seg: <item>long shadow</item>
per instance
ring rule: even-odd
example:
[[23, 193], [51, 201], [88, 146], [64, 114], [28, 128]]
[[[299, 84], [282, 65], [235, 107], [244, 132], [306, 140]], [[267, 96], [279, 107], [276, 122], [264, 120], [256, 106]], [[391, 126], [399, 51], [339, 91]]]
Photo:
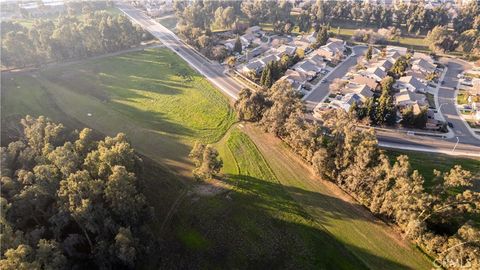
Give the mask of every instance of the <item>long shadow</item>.
[[[229, 175], [225, 182], [235, 185], [235, 189], [209, 197], [195, 197], [185, 200], [179, 211], [174, 218], [167, 233], [165, 254], [161, 254], [162, 260], [159, 268], [188, 269], [212, 268], [227, 269], [366, 269], [370, 268], [385, 269], [410, 269], [407, 265], [378, 256], [360, 248], [343, 243], [321, 227], [297, 204], [293, 201], [282, 185], [243, 175]], [[336, 213], [344, 218], [348, 218], [340, 213]]]

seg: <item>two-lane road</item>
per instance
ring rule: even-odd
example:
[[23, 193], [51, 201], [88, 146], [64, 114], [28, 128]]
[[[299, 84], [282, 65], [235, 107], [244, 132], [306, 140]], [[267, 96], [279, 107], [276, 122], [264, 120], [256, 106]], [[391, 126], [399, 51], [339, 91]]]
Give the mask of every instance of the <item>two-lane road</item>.
[[126, 4], [118, 3], [117, 7], [122, 11], [133, 21], [139, 25], [145, 30], [149, 32], [163, 43], [167, 47], [178, 54], [182, 58], [223, 92], [234, 100], [236, 100], [239, 92], [243, 87], [236, 81], [224, 74], [224, 70], [221, 65], [209, 62], [188, 46], [169, 30], [154, 20], [147, 16], [141, 11]]
[[[154, 20], [145, 15], [139, 10], [123, 3], [117, 3], [117, 5], [130, 19], [157, 38], [167, 47], [176, 53], [223, 92], [236, 101], [239, 91], [244, 87], [232, 78], [224, 73], [223, 67], [217, 64], [213, 64], [207, 60], [181, 41], [175, 34]], [[410, 136], [401, 133], [391, 132], [376, 132], [380, 145], [393, 148], [449, 154], [456, 154], [480, 157], [480, 148], [477, 143], [475, 146], [471, 141], [461, 139], [460, 143], [456, 147], [455, 153], [451, 152], [455, 146], [456, 140], [446, 140], [437, 138]], [[327, 77], [329, 80], [343, 76], [352, 65], [356, 64], [356, 56], [352, 56]], [[328, 84], [319, 86], [321, 88], [318, 94], [311, 94], [307, 101], [307, 107], [309, 99], [311, 106], [317, 99], [321, 100], [328, 92]], [[359, 51], [353, 51], [357, 54], [361, 54], [361, 47], [357, 47]], [[443, 110], [449, 108], [444, 105], [441, 109]]]

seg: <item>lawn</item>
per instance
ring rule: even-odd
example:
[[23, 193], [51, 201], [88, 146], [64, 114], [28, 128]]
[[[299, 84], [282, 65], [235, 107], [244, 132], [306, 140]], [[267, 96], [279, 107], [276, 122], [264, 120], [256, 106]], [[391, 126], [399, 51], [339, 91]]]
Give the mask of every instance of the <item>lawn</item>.
[[332, 183], [324, 181], [313, 175], [308, 166], [304, 163], [286, 146], [281, 141], [269, 134], [265, 134], [256, 128], [248, 126], [244, 130], [252, 139], [269, 165], [275, 173], [277, 180], [282, 184], [284, 189], [309, 215], [335, 238], [342, 243], [370, 269], [430, 269], [432, 264], [429, 259], [407, 241], [403, 239], [387, 225], [372, 216], [367, 210], [352, 199]]
[[457, 97], [457, 104], [462, 105], [464, 104], [468, 104], [468, 96], [469, 96], [467, 91], [459, 91]]
[[191, 174], [191, 164], [186, 158], [193, 141], [198, 140], [208, 143], [218, 141], [235, 120], [235, 116], [229, 105], [227, 98], [220, 93], [205, 79], [191, 69], [188, 65], [167, 49], [151, 49], [143, 51], [136, 52], [52, 68], [33, 75], [8, 76], [2, 83], [2, 120], [26, 114], [38, 115], [43, 114], [59, 121], [62, 114], [106, 135], [112, 135], [118, 132], [125, 132], [136, 148], [143, 154], [182, 173]]
[[165, 16], [159, 19], [158, 18], [158, 22], [170, 30], [173, 30], [176, 26], [178, 21], [174, 14], [169, 16]]
[[[303, 210], [299, 204], [295, 202], [281, 185], [255, 145], [248, 136], [235, 128], [217, 145], [225, 164], [223, 171], [225, 178], [219, 181], [233, 187], [213, 196], [194, 197], [185, 201], [178, 213], [172, 229], [176, 231], [175, 236], [182, 245], [181, 249], [173, 251], [179, 256], [189, 258], [188, 265], [183, 265], [184, 268], [213, 269], [351, 269], [366, 269], [363, 263], [358, 259], [339, 241], [329, 234]], [[166, 268], [172, 265], [161, 265]]]
[[425, 180], [424, 186], [428, 189], [435, 185], [433, 170], [435, 169], [442, 172], [449, 171], [455, 165], [461, 165], [465, 169], [471, 171], [476, 178], [480, 180], [480, 160], [450, 156], [442, 154], [437, 154], [433, 155], [429, 153], [415, 152], [399, 150], [387, 150], [386, 153], [393, 163], [396, 157], [403, 154], [408, 156], [413, 170], [418, 170]]
[[[417, 37], [402, 36], [398, 41], [389, 41], [387, 45], [392, 45], [405, 47], [416, 50], [421, 51], [429, 51], [428, 46], [425, 42], [424, 37], [419, 36]], [[342, 39], [347, 40], [352, 40], [352, 37], [357, 29], [371, 29], [371, 27], [363, 27], [348, 25], [338, 25], [334, 24], [331, 28], [331, 32], [339, 35]], [[372, 28], [375, 30], [377, 29]]]

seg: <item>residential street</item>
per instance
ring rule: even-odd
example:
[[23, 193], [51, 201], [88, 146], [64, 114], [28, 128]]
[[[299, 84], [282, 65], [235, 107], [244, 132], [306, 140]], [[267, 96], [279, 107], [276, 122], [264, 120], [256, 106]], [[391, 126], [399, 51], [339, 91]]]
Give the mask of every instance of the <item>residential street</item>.
[[352, 48], [354, 53], [348, 58], [337, 66], [335, 70], [334, 70], [323, 79], [328, 79], [328, 82], [320, 83], [316, 88], [312, 90], [312, 92], [306, 95], [303, 100], [304, 100], [306, 104], [307, 110], [312, 111], [318, 103], [324, 100], [324, 98], [328, 96], [329, 92], [329, 85], [334, 79], [343, 77], [350, 69], [352, 67], [356, 65], [357, 63], [358, 56], [362, 54], [366, 50], [366, 46], [356, 46]]
[[[451, 122], [454, 127], [453, 129], [455, 137], [458, 137], [460, 142], [473, 145], [480, 146], [480, 140], [476, 139], [470, 132], [463, 121], [461, 119], [456, 108], [456, 104], [455, 99], [456, 97], [454, 88], [457, 87], [458, 81], [457, 75], [469, 68], [462, 62], [457, 60], [451, 59], [442, 59], [444, 64], [448, 64], [448, 69], [444, 80], [444, 84], [439, 90], [438, 95], [438, 99], [440, 107], [441, 112], [447, 121]], [[456, 141], [456, 138], [453, 139]]]
[[[431, 152], [450, 154], [474, 156], [480, 156], [480, 141], [475, 139], [469, 132], [459, 118], [454, 107], [453, 95], [453, 91], [445, 87], [452, 87], [456, 86], [456, 76], [460, 71], [460, 65], [453, 64], [445, 78], [446, 82], [439, 92], [439, 98], [440, 104], [449, 103], [441, 107], [442, 113], [445, 113], [445, 118], [453, 124], [455, 128], [455, 135], [459, 137], [459, 142], [453, 154], [452, 151], [456, 143], [456, 138], [450, 139], [443, 139], [434, 137], [416, 136], [411, 136], [404, 133], [394, 132], [378, 132], [378, 140], [382, 146], [401, 149]], [[143, 14], [143, 12], [123, 3], [117, 3], [117, 5], [128, 17], [155, 36], [167, 47], [176, 53], [223, 92], [234, 100], [237, 100], [238, 92], [244, 87], [233, 79], [223, 73], [223, 67], [218, 64], [213, 64], [185, 44], [172, 32], [157, 22]], [[317, 87], [305, 100], [307, 104], [307, 108], [311, 109], [328, 94], [329, 83], [324, 83]], [[356, 64], [357, 56], [352, 56], [326, 77], [329, 82], [346, 74], [350, 67]], [[359, 55], [366, 47], [354, 47], [354, 52]]]

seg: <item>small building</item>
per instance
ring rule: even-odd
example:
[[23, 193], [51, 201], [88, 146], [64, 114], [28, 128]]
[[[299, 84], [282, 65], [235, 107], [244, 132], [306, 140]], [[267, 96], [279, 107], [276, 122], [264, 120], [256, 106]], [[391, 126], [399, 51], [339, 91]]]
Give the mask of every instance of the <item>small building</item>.
[[241, 36], [240, 35], [240, 39], [241, 41], [243, 46], [247, 47], [256, 39], [255, 35], [251, 34], [245, 34]]
[[355, 74], [351, 80], [351, 82], [353, 82], [357, 84], [365, 84], [368, 86], [374, 91], [376, 90], [378, 86], [378, 82], [374, 79], [369, 78], [361, 75], [359, 74]]
[[431, 73], [435, 72], [436, 68], [437, 67], [433, 64], [421, 58], [415, 60], [411, 62], [412, 66], [411, 69], [415, 71], [417, 71], [425, 73]]
[[285, 80], [289, 81], [294, 89], [300, 91], [308, 80], [308, 78], [305, 74], [294, 70], [288, 69], [285, 73], [285, 75], [279, 80]]
[[339, 100], [334, 100], [333, 99], [332, 104], [338, 105], [341, 108], [348, 112], [350, 111], [350, 107], [355, 103], [358, 105], [361, 105], [362, 103], [362, 98], [358, 95], [355, 93], [349, 93], [344, 96]]
[[382, 69], [378, 67], [372, 67], [360, 72], [363, 76], [376, 80], [378, 82], [379, 82], [388, 75], [387, 74], [383, 69]]
[[249, 73], [259, 74], [259, 72], [263, 70], [264, 64], [261, 62], [257, 60], [250, 62], [243, 66], [241, 70], [243, 74], [251, 74]]
[[387, 55], [391, 54], [395, 54], [395, 53], [399, 55], [400, 56], [404, 56], [408, 53], [408, 49], [404, 47], [392, 46], [387, 46], [386, 49]]
[[286, 54], [286, 55], [293, 56], [296, 52], [297, 48], [295, 46], [285, 45], [281, 45], [281, 46], [276, 49], [275, 48], [276, 54], [276, 55], [280, 57]]
[[245, 32], [246, 34], [250, 34], [255, 35], [261, 34], [262, 30], [260, 26], [256, 25], [258, 26], [252, 26], [246, 29]]
[[354, 93], [360, 96], [362, 102], [365, 102], [368, 98], [372, 98], [373, 96], [373, 92], [372, 92], [370, 87], [365, 84], [361, 84], [349, 83], [346, 87], [341, 90], [343, 94], [344, 93], [346, 94], [350, 93]]
[[414, 93], [404, 88], [400, 90], [400, 92], [394, 95], [395, 105], [401, 108], [412, 105], [417, 104], [420, 106], [422, 106], [426, 105], [426, 96], [422, 94]]
[[270, 54], [265, 56], [260, 59], [259, 60], [260, 64], [261, 62], [263, 66], [265, 66], [271, 62], [276, 61], [277, 61], [281, 58], [274, 54]]
[[405, 88], [410, 91], [413, 92], [420, 92], [425, 93], [427, 90], [427, 86], [415, 77], [413, 76], [404, 76], [397, 80], [395, 84], [396, 89], [397, 88]]
[[307, 60], [302, 61], [293, 66], [293, 69], [297, 71], [301, 72], [312, 78], [318, 73], [321, 71], [321, 67], [317, 66], [313, 61], [307, 59]]

